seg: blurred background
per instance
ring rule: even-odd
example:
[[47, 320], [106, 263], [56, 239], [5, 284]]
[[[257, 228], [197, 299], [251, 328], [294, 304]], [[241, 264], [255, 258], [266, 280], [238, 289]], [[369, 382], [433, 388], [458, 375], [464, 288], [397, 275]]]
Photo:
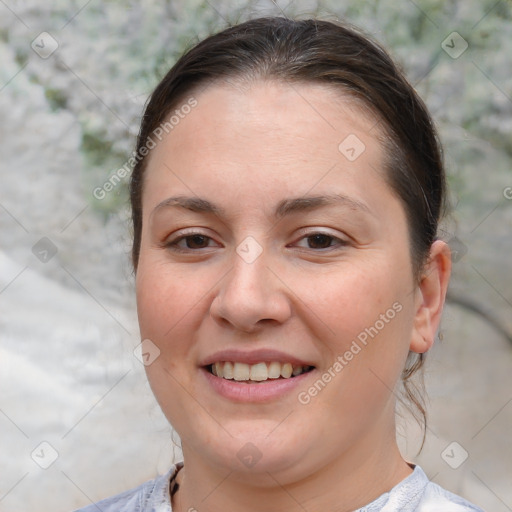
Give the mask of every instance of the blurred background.
[[492, 512], [512, 511], [512, 168], [512, 3], [506, 0], [262, 1], [171, 1], [1, 0], [0, 15], [0, 511], [65, 512], [136, 485], [163, 472], [181, 456], [179, 439], [164, 419], [148, 387], [141, 362], [134, 302], [133, 277], [129, 261], [130, 235], [126, 176], [111, 190], [104, 183], [126, 165], [133, 150], [143, 105], [152, 89], [183, 51], [208, 34], [257, 15], [316, 16], [326, 19], [344, 19], [363, 28], [391, 51], [431, 110], [442, 136], [454, 210], [442, 233], [454, 251], [454, 274], [442, 327], [442, 338], [429, 354], [425, 381], [430, 399], [427, 439], [420, 456], [421, 432], [405, 412], [399, 426], [399, 442], [407, 459], [421, 464], [431, 479]]

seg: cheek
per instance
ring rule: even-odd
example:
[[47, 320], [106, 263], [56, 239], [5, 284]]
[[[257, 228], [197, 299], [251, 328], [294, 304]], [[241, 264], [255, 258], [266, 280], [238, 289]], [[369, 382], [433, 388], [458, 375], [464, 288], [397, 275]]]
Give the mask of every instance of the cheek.
[[208, 309], [212, 298], [208, 293], [215, 285], [226, 271], [209, 265], [205, 267], [172, 265], [162, 260], [162, 256], [153, 254], [149, 251], [142, 254], [136, 278], [136, 288], [137, 308], [141, 339], [149, 339], [159, 348], [160, 354], [154, 365], [146, 367], [148, 374], [156, 374], [156, 368], [161, 367], [178, 373], [182, 379], [190, 379], [183, 361], [189, 362], [197, 359], [199, 347], [198, 340], [205, 337], [203, 329], [212, 325], [204, 322], [208, 315]]
[[[381, 259], [375, 264], [352, 265], [350, 271], [319, 275], [315, 274], [315, 287], [306, 288], [307, 278], [303, 277], [296, 283], [304, 292], [302, 298], [315, 314], [328, 329], [329, 336], [320, 340], [321, 348], [327, 356], [324, 362], [324, 379], [337, 384], [328, 384], [319, 401], [325, 401], [325, 406], [336, 403], [350, 411], [351, 415], [366, 417], [381, 409], [391, 395], [399, 378], [408, 353], [413, 320], [413, 311], [408, 274], [393, 264]], [[342, 413], [339, 418], [347, 418]]]
[[142, 259], [140, 263], [136, 279], [136, 286], [137, 308], [140, 330], [142, 339], [149, 339], [159, 347], [162, 356], [166, 357], [170, 345], [172, 344], [174, 350], [179, 350], [184, 343], [179, 341], [184, 338], [176, 335], [186, 322], [188, 316], [193, 309], [194, 305], [199, 299], [199, 293], [194, 293], [195, 288], [191, 285], [190, 281], [185, 280], [161, 262], [153, 262]]
[[151, 341], [159, 350], [158, 356], [145, 368], [149, 384], [164, 413], [175, 428], [181, 427], [181, 417], [174, 417], [175, 412], [186, 410], [188, 393], [183, 393], [183, 388], [193, 389], [183, 361], [187, 360], [192, 344], [190, 338], [195, 329], [191, 326], [193, 306], [200, 299], [195, 297], [194, 288], [190, 283], [190, 278], [186, 281], [161, 262], [151, 260], [144, 254], [140, 260], [136, 278], [136, 288], [137, 308], [141, 339]]
[[[399, 324], [400, 318], [396, 311], [400, 306], [392, 306], [398, 302], [401, 306], [408, 287], [401, 271], [400, 273], [382, 258], [372, 262], [361, 262], [346, 268], [336, 268], [331, 271], [317, 272], [313, 275], [306, 273], [296, 273], [295, 284], [299, 296], [328, 328], [333, 346], [337, 351], [345, 349], [348, 344], [362, 332], [362, 339], [366, 330], [377, 324], [377, 331], [390, 331], [391, 324]], [[384, 315], [383, 321], [380, 315]]]

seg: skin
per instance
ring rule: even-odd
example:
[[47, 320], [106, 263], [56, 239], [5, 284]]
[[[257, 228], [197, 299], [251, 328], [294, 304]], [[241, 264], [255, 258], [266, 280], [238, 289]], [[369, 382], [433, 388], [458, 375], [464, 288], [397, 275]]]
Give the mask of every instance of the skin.
[[[349, 98], [321, 85], [294, 85], [257, 81], [250, 84], [214, 84], [196, 95], [198, 104], [150, 153], [144, 184], [142, 241], [136, 279], [138, 313], [142, 339], [150, 339], [160, 349], [160, 355], [146, 370], [151, 387], [166, 417], [181, 436], [185, 465], [178, 475], [180, 489], [173, 501], [173, 510], [219, 511], [237, 508], [247, 511], [352, 510], [369, 503], [408, 476], [413, 470], [400, 455], [395, 438], [395, 390], [409, 351], [424, 352], [431, 347], [438, 327], [450, 273], [450, 253], [446, 244], [438, 240], [432, 245], [429, 262], [419, 280], [413, 277], [406, 218], [402, 204], [383, 178], [383, 154], [375, 121]], [[216, 394], [200, 375], [199, 362], [209, 355], [226, 348], [275, 348], [311, 362], [316, 368], [300, 388], [266, 404], [236, 403]], [[403, 309], [305, 406], [296, 397], [331, 367], [338, 357], [346, 352], [355, 338], [397, 302]], [[334, 193], [342, 194], [365, 207], [344, 204], [297, 212], [278, 220], [271, 215], [281, 199]], [[225, 209], [225, 216], [194, 212], [174, 206], [156, 208], [163, 200], [176, 195], [202, 197]], [[338, 149], [339, 143], [353, 133], [365, 144], [365, 151], [352, 163]], [[235, 250], [247, 236], [253, 236], [263, 251], [253, 263], [246, 263]], [[250, 468], [242, 464], [236, 453], [249, 442], [256, 446], [262, 458]], [[167, 246], [186, 230], [211, 238], [179, 241], [180, 253]], [[320, 232], [332, 236], [316, 244], [311, 235]]]

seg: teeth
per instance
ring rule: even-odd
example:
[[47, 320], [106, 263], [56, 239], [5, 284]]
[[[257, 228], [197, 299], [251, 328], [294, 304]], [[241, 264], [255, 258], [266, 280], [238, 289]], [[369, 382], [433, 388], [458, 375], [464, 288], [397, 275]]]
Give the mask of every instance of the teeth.
[[302, 373], [303, 369], [303, 367], [301, 366], [293, 366], [292, 376], [296, 376]]
[[286, 363], [282, 366], [281, 371], [281, 376], [284, 378], [290, 378], [292, 374], [293, 368], [291, 364], [290, 363]]
[[268, 369], [268, 378], [273, 379], [279, 378], [281, 374], [281, 365], [279, 362], [273, 361], [269, 364]]
[[263, 381], [268, 379], [268, 373], [267, 366], [264, 362], [253, 365], [251, 365], [250, 370], [250, 380], [255, 381]]
[[[225, 362], [223, 367], [221, 371], [221, 376], [226, 379], [233, 379], [234, 377], [234, 368], [232, 363], [228, 362]], [[223, 363], [215, 363], [220, 365]]]
[[235, 362], [233, 368], [233, 372], [234, 380], [238, 381], [242, 381], [249, 380], [250, 374], [250, 367], [248, 364]]
[[211, 373], [221, 378], [238, 381], [248, 381], [259, 382], [271, 379], [286, 378], [293, 376], [297, 376], [310, 369], [310, 366], [294, 365], [287, 363], [282, 364], [276, 361], [268, 363], [262, 362], [251, 365], [238, 362], [231, 362], [217, 362], [211, 365]]

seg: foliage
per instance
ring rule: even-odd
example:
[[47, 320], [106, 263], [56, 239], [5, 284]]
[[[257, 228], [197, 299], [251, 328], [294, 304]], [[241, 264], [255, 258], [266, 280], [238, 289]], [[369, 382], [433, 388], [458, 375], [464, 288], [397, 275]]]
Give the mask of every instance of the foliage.
[[[66, 109], [79, 121], [82, 132], [82, 151], [85, 157], [84, 183], [93, 188], [125, 163], [133, 148], [143, 106], [151, 90], [184, 50], [201, 38], [232, 23], [259, 15], [277, 14], [302, 17], [313, 15], [329, 19], [343, 18], [359, 26], [384, 44], [404, 67], [409, 77], [433, 112], [447, 146], [454, 150], [453, 160], [460, 166], [472, 164], [473, 156], [464, 151], [461, 136], [486, 140], [496, 149], [512, 158], [512, 78], [506, 41], [512, 40], [512, 10], [509, 2], [490, 0], [453, 1], [425, 0], [395, 2], [391, 0], [369, 1], [293, 1], [288, 4], [255, 0], [207, 1], [203, 0], [179, 1], [134, 0], [82, 3], [59, 0], [43, 4], [34, 0], [10, 5], [11, 11], [0, 18], [0, 44], [9, 46], [34, 88], [42, 88], [49, 108], [56, 112]], [[59, 49], [48, 59], [40, 59], [30, 47], [30, 41], [42, 31], [48, 31], [59, 43]], [[442, 50], [441, 43], [455, 29], [468, 43], [469, 49], [457, 59], [453, 59]], [[90, 194], [89, 199], [98, 210], [115, 211], [123, 204], [122, 197], [109, 202], [96, 202]], [[455, 169], [449, 169], [452, 183], [461, 193], [463, 184]], [[4, 94], [11, 94], [17, 83], [14, 79]]]

